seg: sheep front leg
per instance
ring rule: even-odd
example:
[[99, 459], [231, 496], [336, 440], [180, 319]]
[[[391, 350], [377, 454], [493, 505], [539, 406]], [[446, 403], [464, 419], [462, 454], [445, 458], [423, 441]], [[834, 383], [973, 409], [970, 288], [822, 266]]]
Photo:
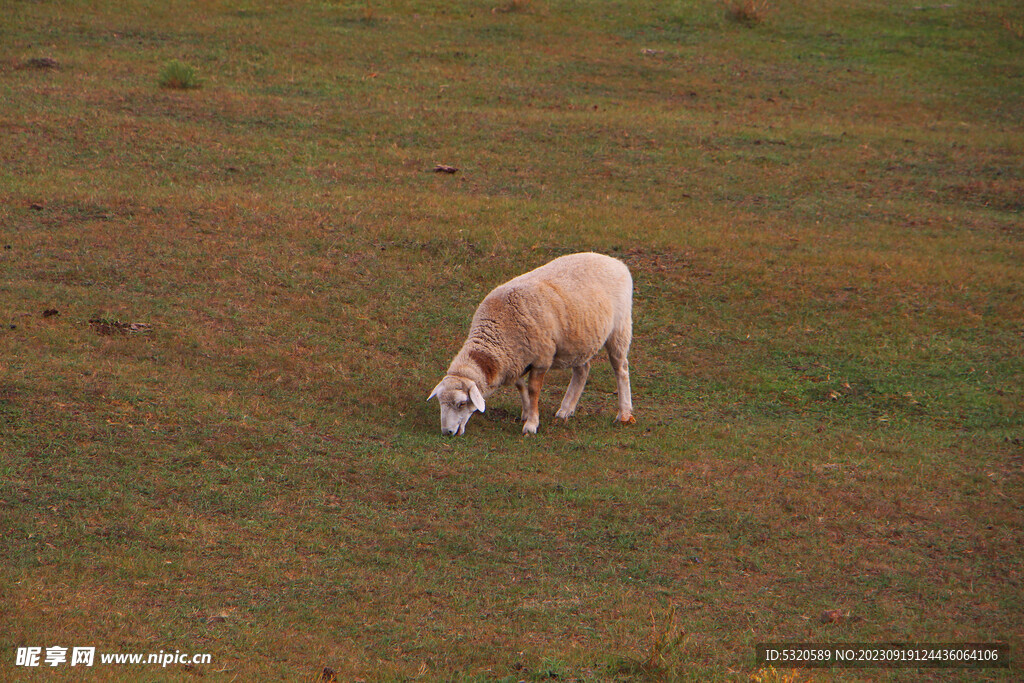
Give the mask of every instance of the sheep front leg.
[[584, 389], [590, 370], [590, 361], [581, 365], [573, 368], [572, 376], [568, 387], [559, 409], [555, 415], [557, 418], [568, 419], [574, 412], [579, 399]]
[[529, 414], [529, 395], [526, 383], [522, 377], [520, 377], [516, 380], [515, 385], [521, 396], [522, 406], [521, 416], [520, 420], [525, 422], [528, 418]]
[[523, 430], [523, 434], [536, 434], [539, 423], [539, 398], [545, 375], [547, 370], [534, 367], [531, 371], [527, 386], [528, 402], [526, 421]]

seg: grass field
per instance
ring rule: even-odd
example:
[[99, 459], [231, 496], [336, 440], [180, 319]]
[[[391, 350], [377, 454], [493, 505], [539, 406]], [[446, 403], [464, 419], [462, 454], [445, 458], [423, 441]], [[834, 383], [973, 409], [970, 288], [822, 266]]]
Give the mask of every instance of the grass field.
[[[1024, 11], [1019, 2], [554, 0], [285, 2], [9, 1], [0, 32], [0, 680], [82, 680], [81, 668], [15, 665], [18, 647], [95, 647], [98, 653], [209, 652], [209, 665], [93, 666], [85, 680], [593, 681], [664, 680], [1012, 680], [1020, 677], [1024, 626]], [[566, 252], [611, 253], [631, 266], [636, 284], [631, 368], [637, 425], [615, 426], [614, 377], [602, 357], [571, 421], [552, 419], [569, 373], [550, 373], [537, 437], [521, 436], [515, 390], [497, 393], [458, 440], [440, 436], [437, 403], [424, 400], [461, 344], [475, 306], [492, 286]], [[1009, 642], [1015, 660], [1010, 670], [757, 669], [754, 645], [763, 642]], [[743, 3], [755, 10], [746, 22], [728, 12]]]

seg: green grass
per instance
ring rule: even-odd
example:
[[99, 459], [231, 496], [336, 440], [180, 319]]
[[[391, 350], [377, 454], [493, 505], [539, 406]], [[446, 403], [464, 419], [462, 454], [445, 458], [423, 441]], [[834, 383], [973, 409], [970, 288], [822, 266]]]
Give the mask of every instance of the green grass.
[[200, 87], [200, 81], [194, 68], [177, 60], [171, 60], [162, 67], [159, 74], [158, 81], [161, 87], [173, 89], [192, 89]]
[[[0, 679], [38, 680], [70, 674], [14, 667], [16, 647], [95, 646], [99, 652], [210, 652], [210, 666], [93, 667], [89, 680], [320, 680], [327, 668], [341, 680], [792, 680], [793, 672], [755, 671], [755, 642], [1009, 641], [1016, 657], [1022, 646], [1024, 371], [1024, 202], [1024, 46], [1016, 3], [770, 3], [750, 26], [729, 20], [724, 2], [416, 2], [17, 3], [0, 26], [0, 562]], [[460, 345], [476, 304], [492, 286], [561, 254], [585, 249], [617, 255], [631, 266], [636, 286], [632, 372], [637, 425], [615, 427], [614, 379], [605, 361], [596, 364], [576, 417], [564, 424], [551, 418], [569, 375], [551, 373], [537, 438], [521, 437], [515, 391], [499, 392], [459, 439], [442, 439], [429, 393]], [[978, 672], [852, 670], [795, 673], [795, 680], [976, 680]], [[202, 74], [202, 89], [160, 88], [160, 70], [174, 59]], [[1015, 678], [1018, 669], [982, 672], [995, 681]], [[454, 176], [431, 172], [436, 163], [459, 167]]]

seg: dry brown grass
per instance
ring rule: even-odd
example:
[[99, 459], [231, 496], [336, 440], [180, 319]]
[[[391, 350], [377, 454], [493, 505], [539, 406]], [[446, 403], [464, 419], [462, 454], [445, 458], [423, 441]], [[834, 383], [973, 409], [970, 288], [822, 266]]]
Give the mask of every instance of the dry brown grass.
[[725, 15], [729, 21], [748, 26], [752, 26], [764, 23], [767, 19], [773, 8], [770, 0], [725, 0]]

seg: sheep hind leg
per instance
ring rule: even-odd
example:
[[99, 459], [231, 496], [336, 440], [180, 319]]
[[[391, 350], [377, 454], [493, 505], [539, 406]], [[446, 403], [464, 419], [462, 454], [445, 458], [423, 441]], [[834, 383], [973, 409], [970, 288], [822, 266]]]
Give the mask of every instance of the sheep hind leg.
[[536, 367], [532, 369], [527, 386], [529, 406], [528, 405], [526, 422], [523, 429], [523, 434], [536, 434], [539, 423], [539, 399], [540, 393], [546, 373], [546, 369], [539, 369]]
[[559, 409], [555, 414], [556, 418], [567, 419], [574, 414], [578, 401], [584, 389], [590, 370], [590, 361], [581, 365], [573, 368], [572, 376], [568, 387]]
[[615, 373], [617, 382], [618, 404], [618, 413], [616, 418], [619, 422], [627, 424], [635, 423], [632, 410], [630, 380], [627, 355], [632, 335], [627, 327], [625, 332], [618, 335], [613, 335], [606, 345], [610, 362]]

